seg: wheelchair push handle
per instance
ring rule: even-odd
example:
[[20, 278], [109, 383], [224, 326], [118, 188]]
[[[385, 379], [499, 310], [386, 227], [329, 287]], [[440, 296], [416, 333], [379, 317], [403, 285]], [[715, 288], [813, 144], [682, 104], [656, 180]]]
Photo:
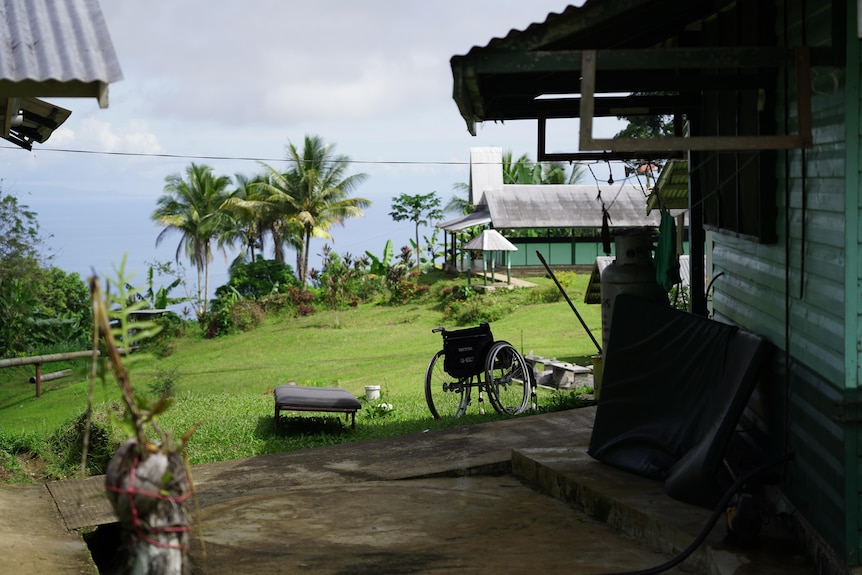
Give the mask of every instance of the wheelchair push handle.
[[[444, 326], [440, 326], [432, 329], [432, 333], [436, 333], [445, 332], [446, 330]], [[480, 327], [484, 326], [488, 326], [490, 324], [486, 321], [484, 321], [479, 324]]]

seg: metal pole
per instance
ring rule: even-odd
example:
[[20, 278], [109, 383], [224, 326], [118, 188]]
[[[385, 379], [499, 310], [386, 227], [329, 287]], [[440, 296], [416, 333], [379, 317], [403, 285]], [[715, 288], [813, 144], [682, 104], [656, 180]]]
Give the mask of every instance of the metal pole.
[[539, 250], [536, 250], [536, 254], [555, 283], [561, 293], [567, 302], [596, 347], [599, 354], [602, 354], [602, 348], [588, 327], [580, 314], [550, 268]]

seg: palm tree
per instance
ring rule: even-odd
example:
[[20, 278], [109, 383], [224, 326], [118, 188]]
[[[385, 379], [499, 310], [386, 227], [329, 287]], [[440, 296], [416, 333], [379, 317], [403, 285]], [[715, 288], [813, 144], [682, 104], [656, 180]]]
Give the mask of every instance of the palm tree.
[[219, 209], [226, 198], [226, 189], [230, 182], [230, 178], [226, 176], [214, 176], [211, 166], [192, 164], [185, 170], [185, 177], [180, 173], [171, 174], [165, 178], [164, 194], [157, 199], [157, 207], [151, 215], [153, 221], [165, 227], [156, 238], [156, 247], [170, 232], [178, 232], [182, 235], [175, 254], [177, 263], [183, 250], [197, 271], [198, 319], [201, 319], [208, 308], [208, 299], [209, 263], [212, 259], [211, 241], [225, 233], [228, 228], [226, 213]]
[[371, 205], [370, 200], [350, 197], [351, 192], [368, 177], [362, 173], [346, 175], [349, 164], [348, 156], [334, 154], [334, 145], [326, 145], [319, 136], [305, 136], [302, 151], [290, 142], [287, 148], [287, 158], [294, 166], [284, 175], [265, 163], [268, 178], [258, 186], [268, 194], [267, 201], [277, 205], [284, 225], [282, 239], [290, 242], [290, 231], [298, 232], [297, 269], [301, 286], [306, 285], [311, 238], [316, 237], [332, 239], [328, 231], [333, 223], [343, 223], [345, 219], [363, 216], [365, 208]]
[[508, 150], [502, 155], [503, 181], [504, 184], [537, 184], [541, 183], [541, 167], [537, 165], [533, 166], [527, 154], [523, 154], [516, 161], [513, 157], [513, 152]]
[[571, 171], [567, 173], [567, 168], [565, 162], [558, 162], [554, 161], [543, 165], [542, 184], [574, 184], [583, 179], [586, 174], [586, 169], [581, 163], [575, 163], [571, 164]]
[[540, 163], [533, 164], [528, 155], [524, 154], [514, 161], [512, 151], [506, 151], [502, 158], [504, 184], [574, 184], [581, 180], [586, 173], [584, 166], [578, 163], [572, 164], [571, 172], [567, 173], [566, 165], [562, 162], [549, 162], [544, 164]]
[[265, 179], [266, 175], [258, 175], [250, 177], [244, 174], [235, 173], [236, 186], [219, 208], [235, 217], [236, 226], [232, 229], [227, 231], [219, 240], [225, 244], [232, 246], [240, 242], [241, 246], [236, 262], [254, 261], [256, 257], [256, 252], [263, 254], [265, 234], [271, 230], [275, 216], [274, 206], [265, 200], [258, 184]]
[[470, 184], [463, 182], [455, 182], [452, 187], [456, 193], [452, 195], [443, 208], [443, 212], [461, 215], [466, 215], [472, 212], [474, 207], [469, 199], [470, 191]]
[[252, 185], [254, 201], [248, 203], [260, 219], [261, 232], [268, 232], [273, 242], [273, 257], [276, 261], [285, 262], [285, 245], [295, 249], [297, 253], [301, 253], [302, 226], [295, 220], [295, 210], [290, 200], [292, 191], [298, 186], [296, 173], [292, 171], [281, 173], [265, 163], [260, 163], [266, 171]]

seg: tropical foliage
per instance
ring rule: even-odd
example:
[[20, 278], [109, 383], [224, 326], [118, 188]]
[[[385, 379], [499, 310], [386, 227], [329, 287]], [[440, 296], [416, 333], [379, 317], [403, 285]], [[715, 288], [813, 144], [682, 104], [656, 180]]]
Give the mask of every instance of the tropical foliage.
[[287, 147], [287, 158], [292, 167], [284, 174], [264, 163], [265, 177], [256, 184], [263, 196], [263, 201], [272, 206], [279, 217], [281, 228], [281, 239], [297, 248], [297, 269], [300, 285], [305, 286], [308, 278], [308, 264], [312, 237], [332, 239], [329, 230], [334, 223], [343, 223], [346, 219], [363, 216], [371, 201], [364, 198], [351, 197], [351, 193], [368, 177], [365, 173], [347, 174], [350, 162], [348, 156], [335, 154], [335, 145], [327, 144], [318, 136], [306, 136], [301, 149], [290, 142]]
[[[236, 173], [234, 179], [214, 174], [211, 167], [192, 163], [184, 173], [167, 176], [163, 195], [159, 198], [151, 219], [164, 227], [156, 241], [157, 246], [169, 233], [177, 232], [181, 235], [176, 254], [177, 263], [183, 253], [196, 269], [198, 275], [196, 305], [197, 318], [203, 323], [209, 308], [209, 265], [214, 244], [220, 250], [239, 247], [239, 255], [230, 268], [232, 283], [240, 282], [248, 269], [242, 265], [264, 266], [267, 239], [272, 246], [272, 259], [284, 268], [286, 248], [296, 251], [297, 285], [304, 290], [308, 284], [308, 266], [312, 238], [333, 239], [329, 231], [332, 225], [350, 218], [363, 216], [370, 200], [350, 195], [368, 177], [363, 173], [349, 174], [350, 161], [347, 156], [336, 154], [334, 145], [326, 144], [319, 136], [306, 136], [300, 148], [289, 142], [286, 150], [287, 170], [282, 171], [262, 162], [263, 173], [251, 176]], [[234, 296], [229, 288], [220, 294], [222, 308]], [[244, 290], [231, 285], [240, 299], [247, 296]], [[280, 278], [277, 283], [285, 286], [293, 282]]]
[[[393, 199], [389, 215], [397, 222], [408, 220], [414, 223], [415, 233], [415, 240], [412, 245], [416, 258], [416, 268], [421, 267], [421, 247], [419, 243], [419, 227], [429, 225], [442, 219], [443, 212], [440, 208], [441, 202], [435, 191], [428, 194], [418, 194], [412, 195], [403, 193]], [[428, 240], [429, 246], [432, 241]]]
[[526, 153], [515, 160], [510, 149], [504, 153], [502, 159], [504, 184], [574, 184], [581, 180], [585, 173], [584, 167], [579, 164], [573, 164], [571, 171], [567, 170], [565, 163], [561, 162], [533, 163]]
[[393, 255], [393, 247], [392, 240], [388, 240], [385, 244], [382, 256], [378, 258], [378, 257], [367, 249], [365, 253], [370, 261], [369, 272], [377, 276], [381, 276], [385, 275], [391, 263]]
[[42, 242], [36, 213], [20, 203], [14, 195], [3, 195], [0, 199], [0, 353], [4, 356], [27, 353], [63, 345], [74, 347], [87, 341], [90, 317], [89, 294], [85, 285], [77, 274], [69, 274], [44, 262], [40, 249]]
[[229, 281], [224, 286], [220, 286], [216, 291], [217, 297], [234, 289], [241, 296], [245, 298], [256, 299], [273, 294], [286, 292], [289, 286], [299, 287], [299, 283], [294, 271], [289, 265], [277, 260], [266, 260], [259, 256], [255, 261], [236, 265], [231, 268]]

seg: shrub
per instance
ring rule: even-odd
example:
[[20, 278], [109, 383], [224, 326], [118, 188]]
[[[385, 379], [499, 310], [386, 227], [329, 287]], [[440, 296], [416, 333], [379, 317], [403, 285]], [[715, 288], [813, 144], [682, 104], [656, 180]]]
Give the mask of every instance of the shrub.
[[386, 280], [389, 293], [388, 304], [393, 305], [400, 305], [416, 299], [428, 292], [430, 286], [419, 284], [417, 280], [421, 272], [418, 270], [407, 272], [405, 267], [401, 266], [392, 266], [387, 274]]
[[184, 335], [186, 327], [186, 323], [181, 317], [172, 312], [168, 312], [148, 320], [162, 327], [161, 330], [153, 336], [142, 341], [140, 344], [141, 349], [145, 350], [160, 358], [168, 357], [174, 352], [174, 340]]
[[201, 323], [206, 337], [211, 339], [223, 335], [230, 333], [232, 326], [230, 315], [222, 309], [215, 309], [206, 313], [201, 319]]
[[527, 299], [528, 302], [534, 304], [554, 303], [563, 299], [562, 293], [559, 290], [555, 285], [546, 285], [530, 289]]
[[302, 317], [307, 316], [312, 314], [316, 311], [314, 307], [310, 305], [304, 304], [300, 304], [296, 309], [296, 315]]
[[564, 289], [568, 289], [575, 283], [576, 275], [574, 272], [568, 271], [562, 271], [554, 274], [560, 284]]
[[26, 473], [26, 469], [22, 468], [20, 455], [30, 455], [24, 460], [36, 458], [41, 445], [45, 443], [31, 434], [18, 435], [10, 435], [0, 432], [0, 481], [33, 481], [32, 477]]
[[272, 313], [279, 314], [295, 308], [295, 304], [291, 300], [289, 293], [278, 293], [261, 297], [256, 301], [264, 313], [268, 315]]
[[260, 326], [263, 322], [265, 316], [265, 312], [255, 301], [247, 300], [241, 300], [236, 302], [231, 306], [230, 311], [231, 322], [234, 328], [244, 332]]
[[275, 293], [283, 293], [290, 287], [297, 287], [299, 283], [291, 267], [286, 263], [275, 260], [268, 260], [258, 257], [254, 262], [242, 263], [232, 266], [230, 270], [230, 278], [228, 283], [216, 289], [216, 297], [222, 297], [231, 288], [244, 298], [251, 299], [257, 299]]
[[465, 300], [453, 300], [444, 308], [444, 318], [453, 321], [458, 325], [472, 325], [484, 322], [494, 322], [508, 315], [513, 309], [512, 305], [494, 296], [477, 294]]
[[313, 314], [316, 310], [312, 305], [316, 298], [316, 294], [309, 290], [305, 290], [291, 286], [288, 290], [287, 294], [292, 306], [295, 308], [297, 316], [305, 316]]
[[158, 368], [151, 382], [148, 387], [150, 393], [158, 397], [166, 395], [173, 396], [175, 391], [175, 384], [179, 374], [179, 370], [175, 368], [166, 369]]
[[[96, 410], [92, 413], [89, 435], [89, 444], [86, 468], [88, 475], [98, 475], [104, 473], [108, 463], [121, 445], [124, 439], [118, 429], [111, 425], [111, 417], [120, 417], [123, 410], [119, 403], [113, 403]], [[46, 441], [50, 454], [52, 474], [58, 477], [67, 477], [79, 473], [83, 451], [83, 440], [85, 433], [87, 414], [83, 413], [60, 426]]]
[[547, 403], [539, 409], [544, 412], [549, 412], [566, 410], [579, 408], [594, 404], [596, 402], [588, 396], [595, 391], [590, 387], [584, 387], [568, 391], [556, 391], [548, 399]]

